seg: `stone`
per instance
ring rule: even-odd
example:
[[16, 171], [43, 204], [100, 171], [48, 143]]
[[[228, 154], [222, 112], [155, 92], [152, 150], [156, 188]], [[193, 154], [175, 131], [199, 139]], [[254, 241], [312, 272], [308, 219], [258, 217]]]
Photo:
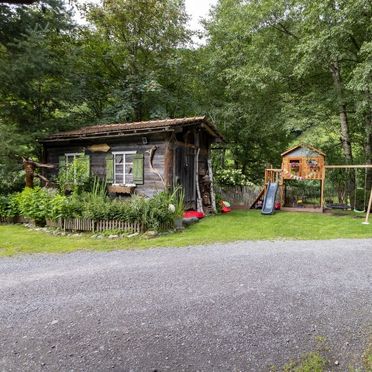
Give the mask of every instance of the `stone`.
[[138, 232], [128, 235], [128, 238], [132, 238], [137, 236], [140, 234]]
[[189, 218], [183, 218], [183, 224], [187, 226], [187, 225], [191, 225], [191, 224], [199, 222], [199, 219], [196, 217], [193, 217]]
[[109, 234], [108, 239], [115, 239], [119, 238], [119, 235], [113, 234], [111, 235], [110, 236]]
[[151, 230], [147, 231], [146, 231], [145, 235], [148, 237], [154, 237], [158, 235], [159, 234], [155, 231]]

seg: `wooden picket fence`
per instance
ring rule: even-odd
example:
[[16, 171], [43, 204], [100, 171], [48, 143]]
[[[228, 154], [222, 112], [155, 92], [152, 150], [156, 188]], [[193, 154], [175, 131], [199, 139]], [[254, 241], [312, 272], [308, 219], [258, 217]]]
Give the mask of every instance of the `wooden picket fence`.
[[[97, 221], [89, 219], [78, 218], [62, 219], [57, 220], [57, 221], [46, 219], [46, 227], [57, 228], [67, 231], [72, 231], [101, 232], [109, 230], [115, 230], [124, 231], [130, 233], [144, 233], [147, 229], [143, 223], [136, 222], [132, 223], [118, 220], [99, 220]], [[21, 216], [17, 217], [0, 217], [0, 223], [12, 224], [13, 223], [32, 223], [32, 221]], [[159, 231], [167, 231], [175, 228], [174, 221], [173, 223], [163, 224], [159, 225]]]
[[126, 222], [118, 220], [99, 220], [97, 221], [89, 219], [77, 218], [72, 218], [68, 219], [59, 219], [58, 221], [46, 220], [46, 226], [51, 227], [58, 228], [69, 231], [79, 231], [100, 232], [108, 230], [117, 230], [124, 231], [132, 233], [143, 233], [145, 230], [145, 226], [142, 224], [137, 222], [133, 223]]
[[[89, 219], [75, 218], [69, 219], [60, 219], [57, 221], [47, 220], [46, 223], [48, 227], [58, 228], [69, 231], [81, 231], [98, 232], [102, 232], [108, 230], [118, 230], [127, 232], [132, 233], [144, 233], [146, 230], [146, 226], [142, 223], [136, 222], [132, 223], [118, 220], [99, 220], [97, 221]], [[174, 224], [162, 224], [159, 230], [164, 231], [169, 230], [174, 228]]]

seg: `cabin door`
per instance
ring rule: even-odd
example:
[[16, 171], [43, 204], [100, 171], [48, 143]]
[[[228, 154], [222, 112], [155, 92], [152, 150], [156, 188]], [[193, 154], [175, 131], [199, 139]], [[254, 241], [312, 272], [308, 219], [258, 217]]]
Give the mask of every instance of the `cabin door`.
[[196, 209], [196, 196], [195, 173], [195, 149], [191, 147], [178, 147], [176, 150], [176, 184], [182, 185], [185, 195], [185, 209]]

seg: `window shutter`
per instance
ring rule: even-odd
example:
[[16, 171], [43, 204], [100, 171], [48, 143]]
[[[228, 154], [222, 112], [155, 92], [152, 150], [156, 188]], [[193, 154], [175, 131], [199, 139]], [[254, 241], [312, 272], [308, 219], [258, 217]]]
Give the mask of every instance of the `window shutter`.
[[66, 164], [66, 160], [65, 155], [61, 155], [63, 156], [59, 156], [58, 161], [59, 159], [59, 171], [60, 171], [64, 168]]
[[105, 162], [106, 164], [106, 182], [112, 184], [114, 181], [113, 176], [114, 178], [114, 162], [113, 155], [111, 154], [106, 154]]
[[144, 184], [144, 154], [135, 154], [133, 160], [133, 182], [136, 184]]

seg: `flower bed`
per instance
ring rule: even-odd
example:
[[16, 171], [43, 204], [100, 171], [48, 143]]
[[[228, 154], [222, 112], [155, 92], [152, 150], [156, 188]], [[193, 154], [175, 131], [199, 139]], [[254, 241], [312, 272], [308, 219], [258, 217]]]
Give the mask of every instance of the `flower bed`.
[[128, 232], [136, 232], [140, 233], [150, 230], [162, 231], [174, 228], [174, 221], [183, 211], [183, 198], [181, 204], [177, 200], [177, 195], [163, 192], [156, 194], [152, 199], [136, 196], [123, 200], [111, 199], [104, 194], [85, 193], [69, 196], [61, 195], [57, 191], [38, 188], [26, 189], [21, 193], [0, 198], [0, 222], [13, 223], [20, 216], [24, 217], [37, 225], [45, 225], [66, 230], [87, 231], [122, 230]]

